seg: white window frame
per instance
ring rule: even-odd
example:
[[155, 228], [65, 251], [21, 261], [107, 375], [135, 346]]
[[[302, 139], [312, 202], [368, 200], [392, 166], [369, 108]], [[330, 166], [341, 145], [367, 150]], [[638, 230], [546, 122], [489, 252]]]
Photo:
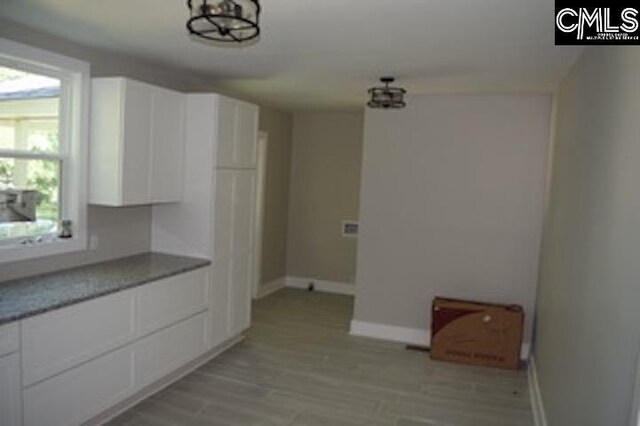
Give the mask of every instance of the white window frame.
[[5, 39], [0, 38], [0, 65], [54, 77], [64, 81], [60, 89], [68, 91], [61, 97], [60, 112], [60, 126], [61, 156], [65, 157], [61, 164], [62, 188], [61, 201], [62, 209], [60, 218], [72, 220], [73, 237], [68, 239], [53, 238], [26, 244], [19, 243], [14, 245], [8, 244], [0, 245], [0, 263], [12, 262], [78, 251], [87, 250], [87, 206], [88, 184], [87, 173], [88, 151], [88, 131], [90, 88], [90, 65], [86, 62]]

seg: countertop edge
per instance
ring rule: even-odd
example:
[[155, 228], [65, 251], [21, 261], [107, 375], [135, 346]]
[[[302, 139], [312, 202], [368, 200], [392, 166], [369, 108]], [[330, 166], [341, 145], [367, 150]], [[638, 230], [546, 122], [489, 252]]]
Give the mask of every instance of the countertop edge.
[[115, 288], [97, 292], [89, 295], [83, 296], [60, 303], [53, 304], [47, 307], [5, 318], [0, 318], [0, 327], [32, 317], [40, 315], [67, 307], [84, 302], [124, 291], [153, 282], [199, 269], [204, 268], [211, 265], [211, 261], [206, 259], [196, 259], [202, 262], [193, 265], [185, 266], [170, 272], [165, 273], [128, 284]]

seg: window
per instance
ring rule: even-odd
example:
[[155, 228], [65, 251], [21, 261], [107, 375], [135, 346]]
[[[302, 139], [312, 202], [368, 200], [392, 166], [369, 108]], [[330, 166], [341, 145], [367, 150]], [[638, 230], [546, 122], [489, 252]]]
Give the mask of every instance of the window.
[[58, 231], [62, 207], [61, 191], [61, 173], [65, 149], [60, 143], [60, 122], [59, 118], [61, 84], [61, 80], [6, 67], [0, 66], [0, 244], [10, 244], [24, 241], [29, 238], [54, 238]]
[[[86, 63], [9, 41], [0, 38], [0, 262], [12, 261], [78, 250], [86, 248], [86, 169], [88, 74], [90, 69]], [[62, 221], [70, 221], [71, 238], [59, 238]]]

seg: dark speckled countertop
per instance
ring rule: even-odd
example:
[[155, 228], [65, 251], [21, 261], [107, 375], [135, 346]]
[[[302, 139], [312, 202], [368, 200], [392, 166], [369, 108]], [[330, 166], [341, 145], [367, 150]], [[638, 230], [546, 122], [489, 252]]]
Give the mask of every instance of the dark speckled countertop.
[[137, 255], [36, 276], [28, 277], [10, 281], [0, 282], [0, 325], [98, 297], [199, 268], [210, 264], [209, 260], [155, 253], [146, 253]]

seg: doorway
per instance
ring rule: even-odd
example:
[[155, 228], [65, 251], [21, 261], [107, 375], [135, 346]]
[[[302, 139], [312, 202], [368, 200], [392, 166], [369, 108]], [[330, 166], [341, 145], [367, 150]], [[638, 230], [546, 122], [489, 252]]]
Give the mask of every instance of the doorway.
[[258, 136], [257, 147], [256, 189], [255, 193], [256, 199], [255, 205], [254, 230], [255, 241], [254, 248], [252, 291], [252, 298], [257, 300], [262, 276], [262, 244], [264, 221], [264, 215], [265, 207], [264, 207], [268, 144], [268, 132], [260, 131]]

